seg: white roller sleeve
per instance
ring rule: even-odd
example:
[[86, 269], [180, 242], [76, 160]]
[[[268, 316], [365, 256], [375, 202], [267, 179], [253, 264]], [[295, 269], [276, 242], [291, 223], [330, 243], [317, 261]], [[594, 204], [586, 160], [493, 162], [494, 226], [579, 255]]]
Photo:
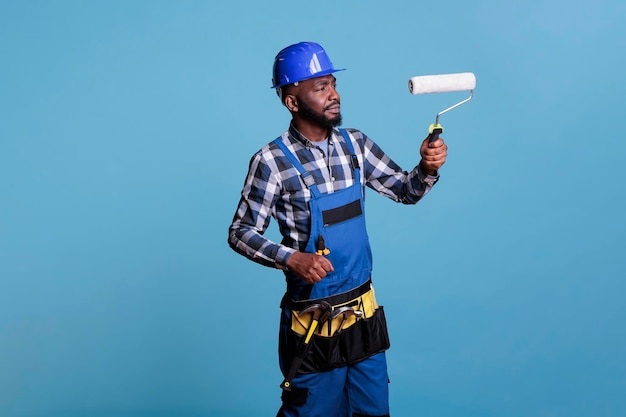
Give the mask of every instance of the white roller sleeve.
[[474, 90], [476, 83], [476, 79], [474, 74], [470, 72], [461, 73], [418, 76], [410, 78], [408, 83], [410, 94], [424, 94], [444, 92], [461, 91]]

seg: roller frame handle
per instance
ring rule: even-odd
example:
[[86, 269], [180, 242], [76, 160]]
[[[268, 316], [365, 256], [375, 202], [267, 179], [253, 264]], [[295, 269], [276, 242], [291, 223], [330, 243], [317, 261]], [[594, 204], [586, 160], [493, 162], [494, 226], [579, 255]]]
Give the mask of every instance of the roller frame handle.
[[428, 139], [430, 144], [438, 139], [440, 134], [443, 133], [444, 129], [443, 128], [440, 124], [436, 123], [435, 124], [431, 124], [429, 127], [429, 134]]

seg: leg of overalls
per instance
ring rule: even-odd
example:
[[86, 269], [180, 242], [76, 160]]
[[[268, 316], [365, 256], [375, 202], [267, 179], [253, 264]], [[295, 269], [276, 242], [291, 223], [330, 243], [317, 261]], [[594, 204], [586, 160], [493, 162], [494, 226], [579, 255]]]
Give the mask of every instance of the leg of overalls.
[[347, 384], [349, 395], [349, 400], [352, 411], [351, 417], [371, 416], [382, 417], [389, 416], [388, 387], [389, 382], [388, 377], [385, 352], [382, 352], [348, 367]]
[[[350, 417], [346, 385], [348, 368], [342, 367], [325, 372], [302, 374], [297, 374], [292, 383], [292, 391], [283, 391], [281, 398], [283, 403], [276, 417]], [[290, 363], [286, 362], [282, 354], [288, 343], [287, 338], [291, 322], [291, 313], [288, 307], [283, 307], [281, 314], [279, 337], [279, 360], [281, 370], [284, 376], [288, 371]]]
[[388, 388], [388, 376], [385, 352], [383, 352], [352, 365], [325, 372], [298, 375], [293, 381], [293, 391], [283, 393], [283, 404], [276, 417], [389, 417]]
[[348, 367], [341, 367], [330, 371], [310, 374], [299, 374], [292, 382], [292, 391], [283, 391], [283, 404], [276, 417], [350, 417], [346, 386]]

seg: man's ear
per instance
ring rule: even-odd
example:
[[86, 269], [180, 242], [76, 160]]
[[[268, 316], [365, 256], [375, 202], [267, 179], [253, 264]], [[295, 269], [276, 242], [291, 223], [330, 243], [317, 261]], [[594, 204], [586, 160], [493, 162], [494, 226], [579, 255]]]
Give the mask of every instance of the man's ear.
[[297, 99], [294, 95], [290, 94], [289, 94], [285, 96], [284, 100], [284, 104], [288, 109], [291, 112], [297, 112], [298, 110], [298, 103]]

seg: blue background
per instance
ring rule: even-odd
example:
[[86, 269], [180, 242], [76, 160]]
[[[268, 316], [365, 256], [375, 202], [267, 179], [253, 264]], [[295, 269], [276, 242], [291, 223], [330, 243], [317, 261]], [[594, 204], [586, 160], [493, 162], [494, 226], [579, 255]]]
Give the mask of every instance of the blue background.
[[276, 415], [280, 393], [276, 352], [279, 306], [283, 290], [282, 273], [250, 262], [229, 250], [225, 238], [253, 152], [288, 128], [289, 116], [270, 88], [272, 58], [283, 46], [308, 39], [323, 44], [336, 66], [349, 69], [337, 74], [345, 126], [362, 129], [407, 170], [418, 162], [418, 146], [438, 111], [466, 97], [464, 93], [412, 96], [406, 88], [409, 76], [470, 71], [478, 77], [474, 100], [441, 117], [450, 154], [437, 187], [417, 206], [403, 207], [370, 192], [366, 214], [374, 252], [377, 293], [387, 312], [392, 340], [389, 359], [393, 416], [626, 416], [626, 345], [623, 264], [626, 202], [622, 164], [626, 155], [622, 124], [625, 95], [626, 3], [619, 1], [335, 1], [297, 2], [267, 1], [4, 1], [0, 4], [0, 416], [7, 417], [204, 416], [231, 417]]

